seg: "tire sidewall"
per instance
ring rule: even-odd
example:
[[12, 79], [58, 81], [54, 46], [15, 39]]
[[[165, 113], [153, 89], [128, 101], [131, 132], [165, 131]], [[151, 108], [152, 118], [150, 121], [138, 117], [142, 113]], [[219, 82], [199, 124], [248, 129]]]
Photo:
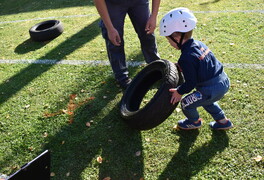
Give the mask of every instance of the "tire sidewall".
[[[42, 22], [41, 22], [37, 24], [30, 28], [29, 32], [30, 34], [31, 39], [33, 39], [35, 41], [46, 41], [51, 40], [57, 37], [61, 34], [62, 34], [63, 30], [63, 26], [61, 21], [57, 20], [50, 20]], [[54, 25], [48, 28], [39, 30], [37, 29], [41, 26], [46, 25], [48, 24], [54, 24]]]
[[[176, 66], [170, 62], [166, 60], [158, 60], [153, 62], [146, 67], [136, 75], [131, 84], [126, 91], [124, 95], [121, 100], [121, 116], [123, 117], [124, 121], [128, 123], [131, 127], [142, 130], [153, 128], [161, 123], [173, 112], [176, 107], [178, 103], [173, 106], [170, 102], [171, 95], [169, 92], [169, 88], [175, 88], [179, 81], [179, 77], [177, 73], [178, 71], [174, 73], [176, 77], [173, 77], [173, 80], [169, 80], [169, 76], [172, 66], [173, 66], [175, 72], [177, 69]], [[135, 94], [142, 85], [142, 82], [146, 81], [149, 77], [154, 71], [159, 71], [162, 75], [161, 83], [158, 90], [153, 97], [144, 107], [134, 111], [129, 107], [130, 101], [136, 100]], [[141, 94], [145, 94], [145, 92]]]

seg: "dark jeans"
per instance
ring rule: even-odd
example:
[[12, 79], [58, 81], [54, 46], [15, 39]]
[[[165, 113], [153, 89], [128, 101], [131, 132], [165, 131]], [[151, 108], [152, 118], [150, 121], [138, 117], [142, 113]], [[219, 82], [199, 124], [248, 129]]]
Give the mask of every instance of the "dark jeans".
[[109, 14], [114, 27], [116, 28], [119, 33], [121, 40], [121, 46], [116, 46], [112, 44], [107, 35], [107, 30], [104, 25], [102, 21], [100, 22], [100, 26], [102, 30], [102, 34], [105, 39], [108, 56], [110, 63], [117, 81], [121, 81], [128, 77], [128, 68], [127, 68], [125, 52], [124, 47], [124, 41], [123, 37], [124, 33], [124, 23], [126, 15], [128, 14], [140, 41], [141, 47], [142, 52], [144, 56], [146, 62], [149, 63], [155, 60], [160, 59], [157, 49], [156, 40], [154, 34], [146, 34], [145, 27], [146, 24], [150, 15], [149, 6], [149, 0], [129, 0], [120, 1], [120, 3], [112, 3], [106, 0], [106, 2]]

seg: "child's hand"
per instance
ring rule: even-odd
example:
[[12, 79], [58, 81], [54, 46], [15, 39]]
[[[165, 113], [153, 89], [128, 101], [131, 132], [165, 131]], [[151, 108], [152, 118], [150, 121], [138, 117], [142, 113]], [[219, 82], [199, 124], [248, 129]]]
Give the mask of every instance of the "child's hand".
[[182, 96], [183, 95], [180, 95], [177, 91], [177, 89], [173, 88], [168, 90], [171, 92], [172, 92], [172, 94], [171, 101], [170, 101], [173, 105], [181, 100]]

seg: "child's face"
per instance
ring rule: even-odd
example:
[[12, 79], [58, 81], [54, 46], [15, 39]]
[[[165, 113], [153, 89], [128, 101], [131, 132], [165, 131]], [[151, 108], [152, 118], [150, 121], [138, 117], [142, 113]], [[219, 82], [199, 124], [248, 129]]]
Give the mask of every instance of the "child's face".
[[[169, 37], [166, 36], [167, 40], [169, 41], [170, 45], [178, 50], [179, 50], [179, 48], [176, 43], [172, 41]], [[176, 37], [173, 38], [178, 42], [178, 38]]]

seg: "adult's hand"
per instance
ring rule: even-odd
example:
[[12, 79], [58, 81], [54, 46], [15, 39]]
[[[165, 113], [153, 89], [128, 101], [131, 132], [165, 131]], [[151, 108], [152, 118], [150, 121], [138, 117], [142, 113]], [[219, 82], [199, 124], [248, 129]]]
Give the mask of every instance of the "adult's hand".
[[99, 14], [103, 21], [108, 33], [108, 37], [111, 42], [116, 46], [120, 46], [121, 42], [121, 40], [118, 32], [114, 27], [110, 18], [107, 7], [105, 1], [106, 0], [94, 0], [95, 5]]
[[146, 30], [147, 34], [152, 34], [154, 31], [156, 27], [156, 17], [155, 17], [151, 15], [147, 22], [145, 28], [145, 32]]
[[111, 28], [113, 29], [107, 30], [108, 34], [108, 37], [111, 42], [116, 46], [120, 46], [121, 44], [121, 39], [118, 32], [115, 28]]

